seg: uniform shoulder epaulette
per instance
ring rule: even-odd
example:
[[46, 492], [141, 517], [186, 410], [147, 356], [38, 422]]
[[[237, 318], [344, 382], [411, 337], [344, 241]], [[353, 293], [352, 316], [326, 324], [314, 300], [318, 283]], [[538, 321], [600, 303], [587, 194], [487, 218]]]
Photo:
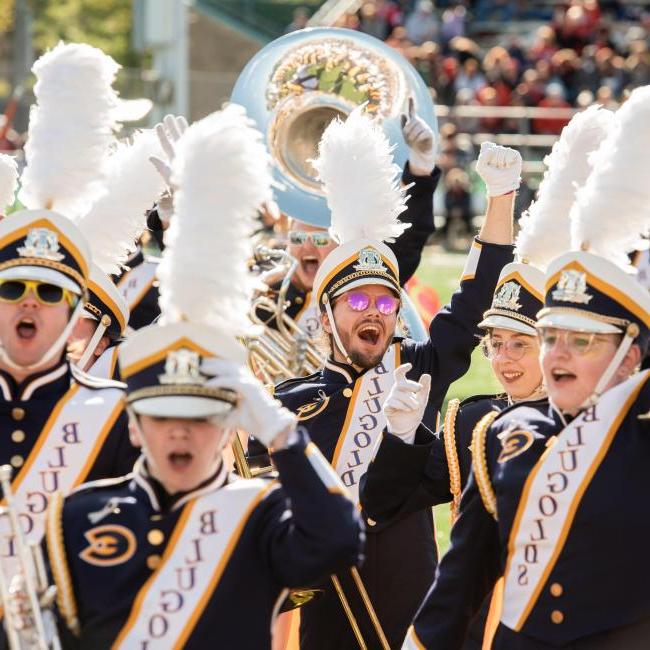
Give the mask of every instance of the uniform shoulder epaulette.
[[477, 424], [473, 430], [471, 447], [472, 459], [472, 468], [482, 501], [487, 511], [493, 516], [495, 520], [498, 520], [496, 502], [496, 498], [490, 477], [487, 465], [486, 446], [486, 436], [488, 430], [497, 417], [501, 415], [498, 411], [491, 411], [484, 416]]
[[461, 403], [459, 399], [452, 399], [448, 403], [443, 425], [443, 439], [450, 480], [450, 492], [452, 496], [451, 513], [452, 523], [457, 519], [459, 510], [461, 490], [461, 480], [460, 465], [457, 451], [456, 436], [456, 418]]
[[71, 372], [73, 377], [76, 382], [88, 388], [94, 389], [115, 388], [122, 390], [126, 390], [126, 384], [116, 380], [94, 376], [81, 370], [74, 364], [70, 364]]
[[55, 492], [51, 497], [46, 514], [46, 534], [48, 558], [56, 587], [56, 598], [59, 611], [61, 616], [69, 630], [76, 636], [80, 636], [80, 628], [77, 605], [65, 549], [62, 514], [64, 499], [62, 492]]
[[309, 382], [318, 380], [320, 376], [320, 372], [315, 372], [315, 373], [301, 377], [291, 378], [281, 382], [275, 385], [274, 393], [276, 394], [290, 388], [301, 385], [310, 383]]
[[133, 477], [133, 473], [130, 473], [123, 476], [110, 478], [100, 479], [83, 483], [70, 491], [66, 496], [66, 500], [73, 496], [113, 487], [121, 484], [130, 482]]

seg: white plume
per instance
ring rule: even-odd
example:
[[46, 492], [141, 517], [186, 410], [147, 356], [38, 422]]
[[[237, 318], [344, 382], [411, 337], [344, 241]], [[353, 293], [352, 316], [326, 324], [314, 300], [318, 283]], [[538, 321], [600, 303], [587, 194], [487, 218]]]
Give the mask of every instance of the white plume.
[[105, 168], [105, 159], [112, 140], [115, 126], [113, 115], [117, 105], [117, 95], [111, 86], [119, 67], [115, 61], [100, 50], [85, 44], [60, 44], [39, 58], [32, 68], [37, 80], [34, 90], [37, 103], [31, 107], [29, 129], [25, 152], [27, 165], [21, 179], [22, 187], [19, 197], [22, 203], [29, 208], [50, 208], [70, 217], [78, 216], [86, 212], [93, 201], [101, 194]]
[[383, 241], [392, 241], [410, 225], [400, 223], [396, 217], [406, 209], [406, 190], [400, 184], [400, 169], [393, 161], [391, 145], [381, 128], [362, 112], [362, 106], [353, 111], [344, 122], [339, 119], [332, 121], [324, 132], [319, 145], [319, 157], [312, 162], [324, 184], [324, 190], [331, 213], [330, 233], [341, 243], [361, 238]]
[[109, 275], [119, 273], [120, 267], [136, 247], [136, 242], [146, 226], [146, 213], [165, 188], [162, 178], [149, 160], [150, 156], [164, 156], [158, 139], [154, 130], [147, 130], [136, 134], [131, 144], [120, 143], [107, 161], [108, 175], [104, 193], [92, 206], [89, 212], [76, 222], [91, 248], [93, 262]]
[[608, 134], [592, 160], [593, 170], [583, 188], [578, 191], [575, 204], [571, 212], [571, 234], [572, 246], [575, 250], [586, 249], [624, 267], [628, 267], [629, 262], [626, 253], [644, 246], [641, 236], [647, 234], [650, 228], [650, 182], [648, 176], [648, 152], [650, 148], [650, 85], [634, 89], [628, 99], [616, 113]]
[[593, 106], [575, 115], [563, 130], [558, 141], [554, 145], [550, 154], [545, 157], [544, 162], [547, 168], [535, 200], [521, 218], [521, 229], [516, 240], [516, 253], [518, 258], [545, 270], [549, 262], [559, 255], [571, 249], [571, 224], [569, 216], [578, 188], [584, 185], [591, 171], [590, 154], [598, 149], [612, 124], [614, 113], [598, 106]]
[[13, 205], [17, 184], [18, 175], [17, 166], [15, 160], [12, 156], [4, 154], [0, 154], [0, 214], [4, 214], [6, 209]]
[[241, 334], [250, 324], [247, 318], [254, 282], [246, 264], [251, 254], [251, 235], [255, 227], [256, 210], [271, 197], [271, 182], [270, 159], [259, 133], [241, 106], [231, 104], [221, 111], [212, 114], [190, 126], [179, 142], [172, 168], [172, 182], [175, 188], [174, 211], [165, 239], [166, 247], [157, 272], [160, 283], [160, 303], [163, 322], [184, 320], [211, 325], [226, 333]]

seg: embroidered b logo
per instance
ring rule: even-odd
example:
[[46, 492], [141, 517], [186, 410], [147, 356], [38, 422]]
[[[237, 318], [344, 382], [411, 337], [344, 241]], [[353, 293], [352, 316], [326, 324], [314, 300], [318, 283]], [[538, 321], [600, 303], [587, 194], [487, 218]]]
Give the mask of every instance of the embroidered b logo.
[[105, 567], [118, 565], [126, 562], [134, 555], [137, 545], [135, 536], [132, 531], [125, 527], [118, 525], [103, 525], [91, 529], [83, 534], [90, 545], [78, 555], [81, 559], [93, 565]]

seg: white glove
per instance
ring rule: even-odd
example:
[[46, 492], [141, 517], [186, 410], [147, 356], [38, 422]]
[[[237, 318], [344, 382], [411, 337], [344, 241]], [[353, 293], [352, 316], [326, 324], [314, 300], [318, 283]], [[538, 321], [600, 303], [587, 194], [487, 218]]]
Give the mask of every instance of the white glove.
[[483, 142], [481, 147], [476, 167], [478, 173], [485, 183], [489, 197], [501, 196], [517, 190], [521, 182], [522, 160], [521, 154], [512, 148], [501, 146], [491, 142]]
[[239, 396], [238, 404], [228, 415], [225, 422], [226, 426], [241, 429], [253, 436], [266, 446], [270, 447], [273, 440], [282, 433], [289, 433], [294, 430], [297, 422], [295, 415], [284, 407], [268, 393], [261, 382], [247, 369], [231, 362], [220, 360], [211, 360], [203, 365], [202, 371], [215, 377], [207, 382], [208, 387], [218, 387], [234, 390]]
[[171, 191], [167, 190], [161, 194], [156, 203], [157, 212], [160, 219], [163, 224], [168, 224], [173, 214], [174, 207], [173, 194]]
[[163, 179], [169, 190], [172, 191], [171, 182], [171, 165], [175, 156], [175, 145], [188, 127], [188, 121], [182, 116], [178, 116], [168, 115], [163, 118], [163, 122], [156, 124], [155, 129], [157, 135], [162, 149], [167, 159], [166, 161], [159, 157], [150, 155], [149, 159]]
[[409, 164], [411, 172], [415, 175], [430, 175], [434, 168], [437, 151], [437, 144], [434, 132], [431, 128], [422, 118], [418, 117], [415, 111], [414, 101], [411, 96], [408, 101], [408, 117], [402, 114], [402, 134], [409, 149]]
[[383, 410], [387, 420], [387, 426], [388, 432], [399, 437], [405, 442], [409, 444], [413, 443], [416, 431], [422, 420], [430, 392], [431, 378], [430, 374], [422, 374], [418, 382], [407, 379], [406, 375], [412, 368], [411, 363], [399, 365], [394, 372], [395, 382], [388, 395], [384, 404]]

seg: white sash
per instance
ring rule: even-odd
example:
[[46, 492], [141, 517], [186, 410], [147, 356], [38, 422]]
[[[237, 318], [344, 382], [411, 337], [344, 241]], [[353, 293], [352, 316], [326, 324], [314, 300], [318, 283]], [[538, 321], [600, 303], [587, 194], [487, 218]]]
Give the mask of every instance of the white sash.
[[94, 377], [112, 380], [117, 361], [117, 358], [119, 346], [115, 345], [104, 351], [96, 360], [87, 372]]
[[344, 484], [348, 489], [355, 503], [359, 504], [359, 480], [366, 471], [368, 465], [374, 456], [382, 432], [386, 425], [386, 421], [382, 408], [384, 402], [394, 382], [394, 370], [399, 365], [400, 343], [393, 343], [388, 349], [379, 365], [363, 374], [355, 383], [342, 431], [339, 437], [332, 461], [333, 466]]
[[[59, 401], [48, 419], [37, 441], [21, 469], [13, 476], [12, 485], [16, 504], [26, 538], [40, 543], [45, 527], [45, 511], [52, 494], [58, 491], [66, 493], [84, 481], [99, 453], [106, 437], [123, 409], [122, 399], [123, 393], [118, 389], [93, 390], [75, 383]], [[8, 576], [17, 570], [14, 540], [10, 530], [8, 517], [0, 517], [1, 558]]]
[[128, 620], [114, 643], [113, 648], [154, 650], [158, 649], [183, 648], [199, 620], [227, 565], [251, 512], [270, 490], [278, 485], [257, 479], [240, 480], [190, 501], [183, 510], [159, 566], [143, 586], [134, 601]]
[[516, 632], [522, 628], [550, 574], [563, 548], [583, 495], [605, 456], [621, 424], [650, 373], [646, 371], [634, 376], [604, 393], [596, 405], [586, 410], [559, 433], [554, 443], [543, 454], [529, 475], [524, 486], [508, 544], [508, 558], [504, 575], [505, 585], [501, 622]]
[[145, 259], [142, 263], [127, 272], [119, 281], [117, 286], [128, 305], [130, 311], [136, 307], [153, 284], [158, 263]]
[[304, 332], [311, 338], [317, 337], [322, 332], [320, 317], [320, 312], [311, 292], [308, 292], [305, 297], [305, 304], [296, 316], [296, 322], [300, 329]]

